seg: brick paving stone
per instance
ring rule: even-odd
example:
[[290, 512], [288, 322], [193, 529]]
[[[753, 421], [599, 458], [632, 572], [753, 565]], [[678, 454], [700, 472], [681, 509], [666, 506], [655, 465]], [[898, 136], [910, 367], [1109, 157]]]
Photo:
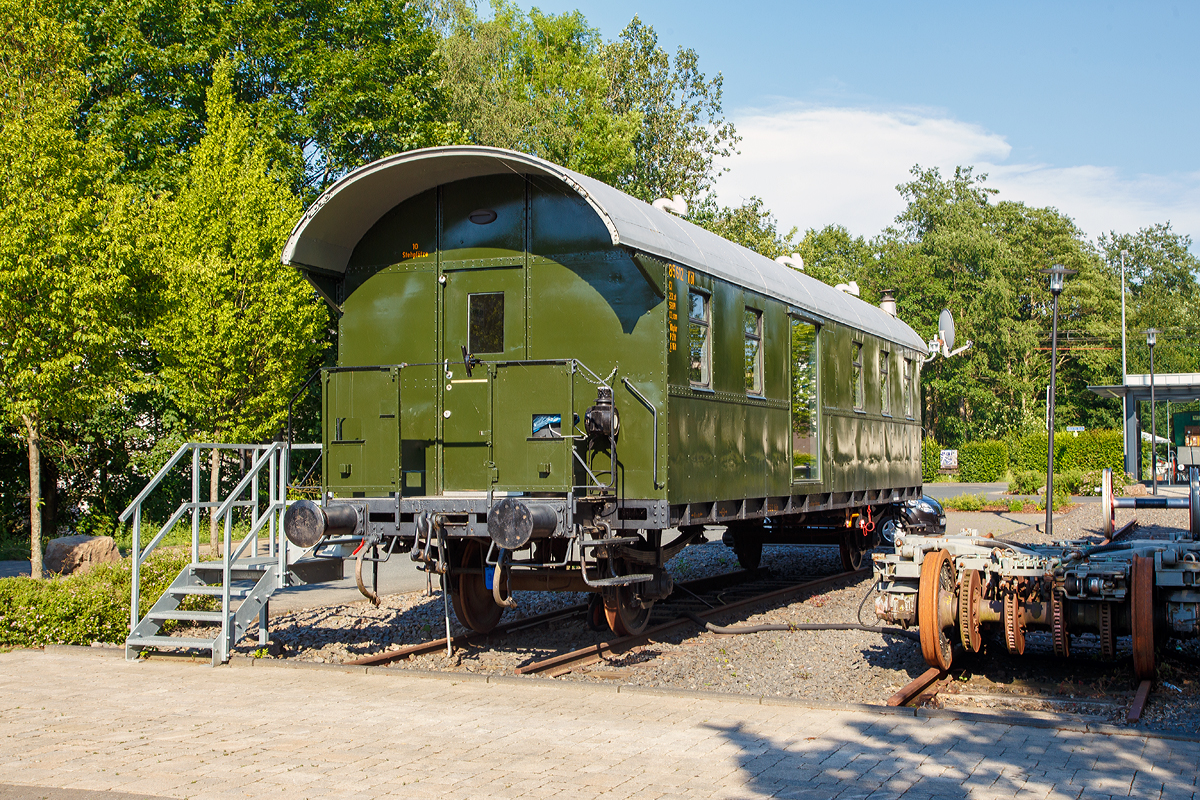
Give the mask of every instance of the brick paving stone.
[[0, 655], [0, 781], [45, 787], [96, 786], [124, 792], [220, 800], [253, 796], [388, 798], [614, 798], [866, 798], [1076, 798], [1148, 793], [1192, 799], [1200, 750], [1196, 742], [1019, 727], [1011, 724], [737, 702], [694, 695], [645, 694], [546, 681], [464, 681], [334, 670], [226, 669], [167, 662], [129, 664], [120, 659], [88, 659], [68, 654], [21, 651]]

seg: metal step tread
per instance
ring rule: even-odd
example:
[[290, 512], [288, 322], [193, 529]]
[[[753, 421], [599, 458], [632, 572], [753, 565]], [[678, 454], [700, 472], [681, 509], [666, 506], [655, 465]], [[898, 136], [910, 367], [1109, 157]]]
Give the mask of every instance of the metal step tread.
[[146, 619], [163, 620], [196, 621], [202, 621], [221, 622], [223, 615], [221, 611], [195, 611], [173, 610], [171, 611], [151, 612], [146, 615]]
[[[183, 587], [173, 587], [168, 590], [172, 595], [194, 595], [223, 596], [223, 586], [185, 586]], [[231, 587], [230, 592], [230, 598], [245, 598], [254, 590], [247, 588]]]
[[634, 536], [628, 536], [626, 537], [613, 537], [604, 539], [586, 540], [580, 540], [579, 545], [584, 548], [635, 544], [643, 541], [640, 537]]
[[[263, 571], [279, 563], [278, 557], [265, 556], [237, 560], [230, 563], [231, 571]], [[225, 564], [221, 561], [206, 561], [194, 565], [195, 570], [212, 571], [223, 570]]]
[[651, 581], [654, 576], [650, 574], [630, 574], [621, 576], [588, 580], [587, 583], [593, 586], [622, 586]]
[[148, 646], [160, 646], [210, 650], [215, 646], [217, 639], [206, 639], [191, 637], [178, 637], [166, 635], [153, 635], [147, 636], [129, 637], [126, 642], [127, 646], [139, 647]]

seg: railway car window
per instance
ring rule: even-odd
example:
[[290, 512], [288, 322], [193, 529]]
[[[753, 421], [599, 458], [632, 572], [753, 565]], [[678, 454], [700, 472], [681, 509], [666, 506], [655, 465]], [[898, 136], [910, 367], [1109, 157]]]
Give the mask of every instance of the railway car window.
[[852, 344], [852, 368], [853, 390], [853, 406], [855, 410], [863, 411], [864, 405], [864, 382], [862, 368], [862, 351], [863, 347], [862, 343], [856, 342]]
[[746, 390], [747, 394], [758, 395], [763, 394], [762, 377], [762, 312], [751, 308], [746, 308], [744, 317], [745, 339], [745, 370]]
[[881, 351], [879, 361], [880, 381], [881, 403], [881, 414], [891, 416], [889, 372], [890, 352], [886, 351]]
[[818, 406], [818, 365], [817, 326], [794, 318], [791, 323], [791, 411], [793, 480], [810, 480], [818, 478], [819, 431]]
[[468, 295], [468, 319], [469, 339], [468, 348], [471, 353], [500, 353], [504, 351], [504, 294], [500, 292]]
[[710, 383], [710, 372], [711, 351], [710, 342], [710, 299], [707, 295], [692, 289], [689, 293], [689, 327], [690, 357], [689, 380], [692, 385], [707, 387]]
[[912, 375], [912, 368], [913, 364], [912, 359], [904, 359], [903, 364], [903, 384], [902, 388], [904, 399], [904, 410], [906, 418], [912, 418], [913, 398]]

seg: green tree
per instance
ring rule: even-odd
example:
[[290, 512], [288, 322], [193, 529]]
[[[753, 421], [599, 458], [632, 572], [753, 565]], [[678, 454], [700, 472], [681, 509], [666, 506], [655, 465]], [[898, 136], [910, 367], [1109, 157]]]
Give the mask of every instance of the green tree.
[[[217, 64], [207, 104], [208, 131], [191, 154], [192, 163], [179, 195], [164, 210], [164, 261], [167, 265], [168, 310], [154, 332], [154, 344], [162, 362], [160, 377], [191, 431], [219, 442], [263, 440], [275, 435], [285, 417], [287, 400], [323, 350], [328, 314], [296, 272], [281, 265], [278, 254], [301, 208], [283, 181], [271, 171], [264, 147], [255, 143], [249, 115], [233, 97], [234, 66], [228, 61]], [[210, 499], [217, 500], [221, 459], [214, 450], [211, 463]], [[212, 545], [217, 548], [215, 516], [210, 531]]]
[[830, 285], [835, 285], [853, 280], [861, 282], [878, 271], [878, 258], [875, 249], [861, 237], [853, 237], [845, 227], [838, 225], [829, 225], [820, 230], [809, 229], [797, 245], [798, 251], [804, 261], [806, 273]]
[[391, 153], [456, 140], [437, 87], [437, 36], [416, 4], [395, 0], [304, 0], [283, 4], [260, 0], [241, 0], [235, 3], [197, 3], [180, 0], [54, 0], [50, 7], [60, 21], [75, 28], [86, 47], [85, 70], [92, 79], [79, 120], [88, 136], [105, 135], [122, 154], [121, 173], [129, 180], [154, 189], [176, 189], [191, 162], [189, 153], [207, 130], [205, 99], [218, 58], [237, 56], [232, 84], [237, 98], [254, 120], [270, 158], [291, 169], [293, 186], [311, 194], [350, 169]]
[[742, 245], [755, 252], [772, 259], [793, 253], [797, 247], [796, 240], [797, 229], [793, 228], [785, 234], [779, 232], [777, 222], [773, 214], [765, 208], [763, 199], [755, 196], [737, 207], [719, 207], [711, 194], [706, 196], [689, 210], [689, 220], [732, 242]]
[[139, 266], [139, 206], [128, 192], [111, 192], [106, 181], [115, 160], [101, 139], [80, 143], [71, 126], [71, 116], [88, 82], [78, 67], [84, 53], [76, 36], [25, 3], [0, 0], [0, 404], [5, 421], [20, 428], [28, 452], [31, 563], [33, 576], [41, 578], [41, 493], [42, 437], [49, 427], [85, 418], [98, 404], [114, 395], [127, 373], [122, 355], [151, 305], [141, 293], [152, 288]]
[[[880, 269], [860, 277], [865, 298], [875, 298], [881, 288], [897, 289], [898, 315], [928, 339], [937, 333], [937, 316], [944, 307], [954, 312], [959, 341], [972, 339], [976, 346], [961, 358], [933, 360], [923, 370], [926, 428], [942, 442], [955, 445], [967, 440], [999, 438], [1008, 432], [1037, 424], [1043, 415], [1041, 399], [1049, 374], [1050, 298], [1046, 278], [1038, 271], [1056, 263], [1077, 271], [1060, 300], [1060, 331], [1071, 327], [1101, 329], [1110, 316], [1112, 293], [1099, 259], [1072, 221], [1056, 210], [1031, 208], [1017, 202], [995, 200], [995, 191], [985, 186], [986, 176], [975, 176], [970, 168], [958, 168], [952, 177], [943, 178], [938, 170], [915, 167], [911, 181], [897, 188], [909, 203], [895, 225], [877, 239]], [[1065, 347], [1059, 354], [1059, 421], [1068, 423], [1088, 403], [1086, 385], [1095, 367]]]
[[472, 7], [458, 1], [445, 7], [447, 34], [441, 45], [444, 69], [442, 89], [447, 99], [451, 118], [473, 143], [524, 151], [613, 184], [633, 167], [633, 141], [640, 119], [636, 112], [613, 113], [607, 105], [608, 83], [600, 53], [600, 35], [578, 11], [548, 16], [533, 8], [527, 15], [510, 3], [494, 0], [491, 20], [480, 19]]
[[692, 203], [708, 190], [722, 171], [715, 162], [733, 155], [739, 138], [733, 124], [724, 118], [722, 103], [723, 76], [719, 73], [709, 80], [699, 68], [699, 57], [693, 49], [678, 48], [674, 60], [659, 46], [655, 30], [635, 16], [617, 39], [603, 47], [609, 85], [608, 105], [616, 116], [634, 114], [642, 121], [633, 143], [634, 157], [632, 168], [620, 174], [613, 185], [647, 202], [680, 194]]

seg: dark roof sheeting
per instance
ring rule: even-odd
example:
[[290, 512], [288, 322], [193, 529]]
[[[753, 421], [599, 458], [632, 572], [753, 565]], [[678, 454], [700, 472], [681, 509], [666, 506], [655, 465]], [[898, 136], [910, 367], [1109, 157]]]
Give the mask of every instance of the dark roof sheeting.
[[613, 244], [644, 252], [723, 279], [790, 304], [822, 318], [834, 320], [925, 353], [928, 346], [911, 327], [877, 307], [758, 254], [596, 180], [532, 156], [511, 151], [475, 146], [452, 146], [411, 151], [376, 161], [348, 174], [327, 190], [303, 215], [288, 238], [281, 258], [285, 264], [332, 273], [344, 273], [355, 246], [376, 221], [402, 201], [442, 184], [477, 176], [505, 173], [543, 175], [563, 181], [589, 203], [608, 228]]

